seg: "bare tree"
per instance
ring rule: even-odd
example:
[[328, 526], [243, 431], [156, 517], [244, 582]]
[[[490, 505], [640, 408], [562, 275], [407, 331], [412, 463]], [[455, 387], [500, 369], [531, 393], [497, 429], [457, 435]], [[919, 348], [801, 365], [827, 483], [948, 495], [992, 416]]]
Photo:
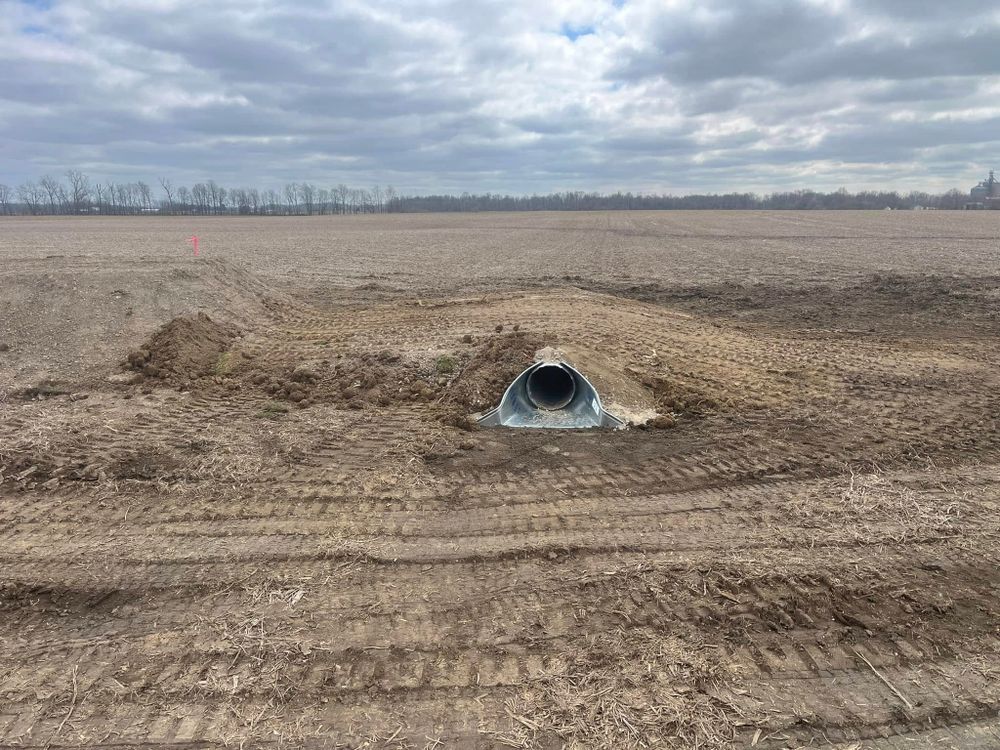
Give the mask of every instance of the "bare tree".
[[152, 211], [152, 193], [149, 185], [141, 181], [136, 183], [137, 192], [141, 202], [140, 206], [140, 210], [147, 211]]
[[105, 198], [105, 194], [104, 187], [99, 182], [95, 182], [93, 189], [94, 202], [98, 212], [104, 213], [106, 207], [104, 206]]
[[240, 215], [250, 214], [249, 190], [242, 188], [234, 188], [229, 191], [230, 199]]
[[280, 201], [280, 197], [278, 193], [275, 189], [271, 188], [266, 191], [265, 204], [268, 213], [275, 213]]
[[70, 200], [74, 213], [79, 213], [90, 206], [88, 206], [91, 189], [89, 179], [78, 170], [68, 170], [66, 175], [70, 185]]
[[339, 184], [333, 191], [336, 197], [338, 204], [338, 212], [345, 215], [347, 212], [350, 190], [345, 184]]
[[956, 189], [951, 189], [941, 196], [941, 207], [947, 209], [960, 209], [968, 200], [967, 194], [964, 193]]
[[203, 214], [208, 213], [209, 199], [209, 192], [207, 186], [202, 183], [196, 183], [192, 189], [192, 201], [197, 212]]
[[9, 205], [11, 197], [11, 189], [8, 185], [0, 183], [0, 209], [5, 216], [10, 212]]
[[173, 208], [174, 200], [174, 190], [171, 181], [165, 177], [160, 177], [159, 182], [164, 192], [166, 201], [166, 208], [167, 212], [172, 214], [174, 210]]
[[287, 213], [298, 213], [298, 195], [299, 191], [296, 182], [285, 185], [284, 192]]
[[117, 195], [116, 186], [110, 181], [105, 184], [105, 196], [108, 206], [108, 213], [116, 214], [119, 210], [116, 201]]
[[46, 175], [40, 179], [39, 185], [45, 193], [49, 202], [49, 212], [53, 214], [57, 213], [57, 207], [60, 197], [61, 187], [58, 181], [53, 177]]
[[220, 187], [214, 180], [209, 180], [206, 186], [209, 206], [211, 213], [218, 213], [221, 206]]
[[355, 203], [358, 208], [357, 210], [363, 213], [367, 213], [371, 212], [371, 195], [369, 191], [365, 189], [360, 189], [355, 191]]
[[115, 200], [118, 212], [126, 214], [131, 212], [131, 193], [130, 186], [124, 183], [118, 183], [114, 185]]
[[20, 200], [27, 208], [31, 215], [37, 215], [40, 211], [41, 202], [44, 198], [44, 192], [38, 184], [29, 181], [23, 184], [18, 187], [18, 196]]
[[180, 186], [177, 191], [177, 198], [181, 208], [182, 212], [187, 213], [189, 212], [192, 201], [191, 192], [186, 186]]
[[307, 183], [302, 183], [299, 187], [299, 195], [302, 201], [303, 207], [307, 215], [312, 215], [314, 211], [314, 205], [315, 201], [316, 189], [314, 185]]

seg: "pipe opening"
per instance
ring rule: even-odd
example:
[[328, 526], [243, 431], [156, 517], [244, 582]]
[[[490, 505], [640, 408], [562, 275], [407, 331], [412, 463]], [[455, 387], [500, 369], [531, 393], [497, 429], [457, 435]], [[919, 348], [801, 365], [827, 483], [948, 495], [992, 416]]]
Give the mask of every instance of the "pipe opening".
[[531, 372], [528, 377], [525, 386], [527, 395], [533, 405], [540, 409], [557, 410], [566, 407], [573, 399], [576, 392], [576, 386], [574, 378], [570, 372], [559, 364], [543, 364]]

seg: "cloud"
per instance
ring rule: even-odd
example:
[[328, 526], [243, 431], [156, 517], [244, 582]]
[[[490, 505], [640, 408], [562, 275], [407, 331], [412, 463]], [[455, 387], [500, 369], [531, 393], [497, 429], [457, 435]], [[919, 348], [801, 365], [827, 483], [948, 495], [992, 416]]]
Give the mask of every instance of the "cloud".
[[219, 0], [210, 4], [189, 0], [0, 0], [0, 181], [11, 183], [77, 167], [102, 180], [168, 177], [178, 183], [214, 178], [220, 182], [271, 187], [290, 180], [394, 185], [404, 191], [541, 191], [571, 189], [670, 191], [867, 187], [943, 189], [978, 179], [1000, 142], [995, 101], [1000, 90], [1000, 15], [986, 2], [924, 0], [580, 0], [368, 0]]

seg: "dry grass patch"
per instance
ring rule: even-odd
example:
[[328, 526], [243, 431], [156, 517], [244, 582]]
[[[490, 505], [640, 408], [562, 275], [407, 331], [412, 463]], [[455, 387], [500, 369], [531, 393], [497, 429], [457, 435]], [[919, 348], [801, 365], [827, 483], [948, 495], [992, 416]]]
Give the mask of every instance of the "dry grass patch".
[[790, 510], [809, 526], [857, 543], [869, 543], [878, 540], [900, 543], [931, 537], [951, 536], [957, 533], [968, 500], [967, 495], [954, 487], [943, 484], [935, 489], [917, 490], [879, 470], [865, 473], [850, 473], [849, 479], [821, 483], [810, 491], [791, 498]]
[[551, 747], [578, 748], [731, 748], [738, 726], [753, 723], [735, 706], [725, 701], [715, 689], [722, 682], [716, 651], [698, 642], [648, 629], [631, 629], [592, 634], [580, 647], [567, 649], [569, 663], [564, 673], [542, 676], [505, 702], [506, 727], [487, 730], [494, 740], [504, 745], [519, 748]]

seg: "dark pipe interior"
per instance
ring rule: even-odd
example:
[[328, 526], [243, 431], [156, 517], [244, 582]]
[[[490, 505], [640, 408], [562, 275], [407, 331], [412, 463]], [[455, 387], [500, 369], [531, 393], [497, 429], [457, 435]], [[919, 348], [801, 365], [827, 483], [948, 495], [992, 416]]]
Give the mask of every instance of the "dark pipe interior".
[[570, 372], [558, 364], [544, 364], [532, 371], [527, 378], [526, 386], [527, 396], [535, 406], [542, 409], [555, 410], [563, 408], [571, 402], [575, 394], [576, 388], [574, 379]]

